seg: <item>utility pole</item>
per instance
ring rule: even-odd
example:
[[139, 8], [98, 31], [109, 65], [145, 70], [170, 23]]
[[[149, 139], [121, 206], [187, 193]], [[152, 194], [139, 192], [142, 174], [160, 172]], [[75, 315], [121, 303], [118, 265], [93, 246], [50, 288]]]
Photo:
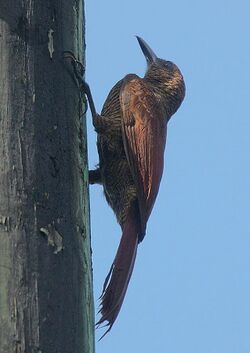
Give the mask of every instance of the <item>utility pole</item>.
[[84, 62], [84, 19], [83, 2], [79, 0], [50, 0], [46, 1], [28, 0], [0, 0], [0, 353], [94, 353], [94, 328], [92, 276], [90, 242], [87, 151], [85, 119], [83, 115], [84, 107], [80, 101], [78, 88], [64, 64], [62, 54], [64, 50], [71, 50], [79, 60]]

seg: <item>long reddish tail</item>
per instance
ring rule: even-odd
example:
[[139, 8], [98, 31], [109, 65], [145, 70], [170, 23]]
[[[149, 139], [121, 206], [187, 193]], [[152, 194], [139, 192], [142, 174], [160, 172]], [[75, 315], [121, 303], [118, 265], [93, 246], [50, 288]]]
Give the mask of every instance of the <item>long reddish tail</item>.
[[97, 326], [107, 320], [109, 328], [108, 329], [101, 338], [103, 338], [111, 329], [116, 319], [122, 305], [134, 266], [136, 256], [138, 243], [138, 222], [135, 218], [134, 212], [130, 212], [124, 225], [123, 232], [116, 256], [112, 265], [109, 273], [104, 282], [103, 291], [101, 298], [101, 307], [100, 311], [102, 315], [101, 319], [98, 321]]

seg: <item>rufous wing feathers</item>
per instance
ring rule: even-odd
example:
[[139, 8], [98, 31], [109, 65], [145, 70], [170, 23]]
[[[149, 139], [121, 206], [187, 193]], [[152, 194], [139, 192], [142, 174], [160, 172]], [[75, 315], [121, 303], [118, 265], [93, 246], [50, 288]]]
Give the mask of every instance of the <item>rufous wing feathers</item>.
[[141, 241], [145, 234], [146, 224], [153, 207], [158, 191], [162, 175], [164, 163], [164, 151], [166, 142], [167, 128], [167, 121], [164, 110], [157, 100], [154, 93], [144, 80], [135, 75], [127, 75], [124, 79], [120, 95], [120, 101], [122, 113], [122, 130], [124, 147], [132, 175], [136, 184], [139, 206], [141, 221], [141, 236], [139, 240]]

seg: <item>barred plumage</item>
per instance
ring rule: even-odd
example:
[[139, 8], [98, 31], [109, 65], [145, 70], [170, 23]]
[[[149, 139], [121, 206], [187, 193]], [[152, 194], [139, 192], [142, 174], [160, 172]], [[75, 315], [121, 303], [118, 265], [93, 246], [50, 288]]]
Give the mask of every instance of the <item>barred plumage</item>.
[[[144, 237], [146, 230], [146, 225], [155, 201], [158, 191], [163, 170], [163, 160], [167, 130], [167, 122], [180, 106], [185, 94], [184, 80], [180, 71], [175, 64], [158, 58], [143, 40], [137, 36], [139, 43], [148, 63], [148, 68], [144, 78], [130, 74], [118, 82], [111, 90], [104, 104], [101, 115], [94, 114], [96, 109], [92, 109], [94, 126], [98, 135], [97, 142], [99, 157], [99, 168], [95, 171], [90, 171], [90, 183], [102, 183], [107, 201], [114, 211], [122, 229], [122, 238], [114, 261], [105, 282], [101, 302], [101, 312], [102, 316], [98, 324], [108, 321], [108, 329], [105, 334], [110, 330], [120, 310], [132, 272], [136, 255], [137, 245]], [[93, 102], [89, 92], [89, 101]]]

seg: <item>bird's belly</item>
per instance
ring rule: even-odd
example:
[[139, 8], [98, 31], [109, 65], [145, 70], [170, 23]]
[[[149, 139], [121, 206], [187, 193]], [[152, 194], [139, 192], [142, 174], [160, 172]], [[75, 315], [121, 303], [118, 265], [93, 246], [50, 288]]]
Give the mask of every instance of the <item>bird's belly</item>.
[[129, 209], [131, 205], [137, 198], [136, 189], [125, 153], [121, 136], [112, 137], [98, 136], [98, 149], [100, 160], [100, 168], [103, 184], [105, 197], [116, 215], [119, 223], [122, 225], [124, 222]]

